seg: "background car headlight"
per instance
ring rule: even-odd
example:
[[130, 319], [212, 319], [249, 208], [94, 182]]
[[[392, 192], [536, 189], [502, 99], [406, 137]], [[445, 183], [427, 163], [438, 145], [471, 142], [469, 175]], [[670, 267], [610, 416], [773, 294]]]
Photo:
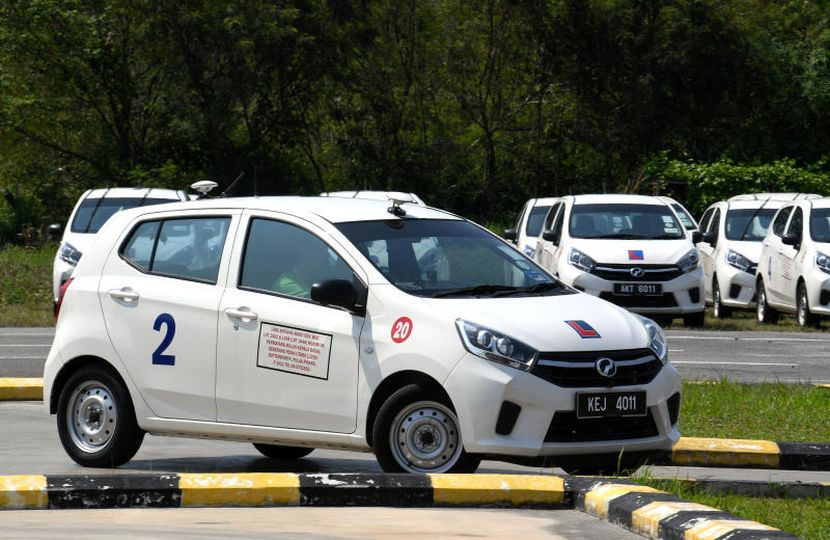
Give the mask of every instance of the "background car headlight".
[[745, 272], [753, 273], [752, 269], [754, 265], [747, 257], [731, 249], [728, 249], [725, 255], [725, 260], [727, 264]]
[[569, 263], [584, 271], [591, 272], [596, 264], [593, 259], [575, 248], [570, 248], [568, 259]]
[[59, 249], [59, 258], [63, 261], [75, 267], [83, 254], [73, 246], [66, 242], [61, 242]]
[[699, 257], [697, 251], [694, 249], [685, 254], [678, 262], [677, 265], [683, 273], [688, 273], [696, 269], [699, 263]]
[[821, 252], [817, 252], [815, 258], [815, 263], [816, 267], [825, 272], [830, 274], [830, 256]]
[[465, 347], [471, 354], [523, 371], [530, 371], [539, 351], [515, 339], [480, 325], [459, 319], [456, 323], [460, 336]]
[[665, 335], [662, 329], [657, 323], [650, 319], [644, 317], [640, 317], [646, 330], [649, 341], [649, 347], [661, 361], [664, 365], [668, 363], [668, 348]]

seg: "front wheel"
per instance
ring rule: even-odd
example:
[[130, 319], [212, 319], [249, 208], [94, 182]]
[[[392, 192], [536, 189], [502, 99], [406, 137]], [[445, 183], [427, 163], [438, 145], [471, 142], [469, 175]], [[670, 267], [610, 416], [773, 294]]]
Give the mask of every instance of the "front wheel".
[[437, 399], [417, 385], [412, 384], [402, 388], [391, 395], [381, 407], [373, 427], [373, 443], [375, 456], [385, 472], [427, 473], [472, 473], [478, 468], [481, 458], [464, 450], [456, 414], [443, 400]]
[[798, 322], [801, 327], [817, 326], [819, 323], [819, 317], [811, 312], [805, 284], [800, 281], [797, 291], [797, 318]]
[[712, 298], [713, 296], [713, 316], [717, 319], [729, 318], [731, 315], [731, 309], [723, 305], [718, 281], [716, 278], [713, 282]]
[[253, 443], [253, 446], [263, 455], [272, 459], [287, 460], [299, 459], [308, 455], [314, 450], [314, 448], [300, 447], [285, 446], [257, 443]]
[[127, 462], [136, 454], [143, 440], [144, 433], [138, 426], [130, 397], [123, 383], [107, 370], [96, 367], [85, 367], [71, 376], [60, 392], [57, 409], [57, 424], [60, 440], [67, 454], [80, 465], [90, 467], [117, 467]]
[[756, 314], [757, 323], [766, 324], [773, 324], [778, 321], [779, 313], [769, 306], [765, 286], [763, 280], [759, 280], [757, 291]]

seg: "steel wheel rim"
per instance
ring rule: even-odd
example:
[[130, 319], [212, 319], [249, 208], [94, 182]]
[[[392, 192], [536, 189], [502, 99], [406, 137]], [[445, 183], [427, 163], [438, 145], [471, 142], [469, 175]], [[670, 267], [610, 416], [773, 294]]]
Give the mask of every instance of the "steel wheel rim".
[[439, 403], [430, 401], [421, 401], [409, 405], [395, 416], [390, 433], [390, 445], [396, 461], [408, 472], [426, 473], [431, 472], [444, 472], [456, 464], [461, 455], [462, 448], [457, 419], [454, 413], [447, 407]]
[[806, 294], [803, 288], [799, 291], [800, 293], [798, 299], [798, 321], [801, 326], [806, 326], [807, 318], [807, 301]]
[[69, 400], [65, 419], [70, 437], [74, 445], [80, 450], [86, 453], [97, 453], [104, 449], [111, 441], [117, 425], [118, 411], [111, 392], [107, 386], [100, 382], [92, 380], [84, 382], [76, 387]]
[[758, 296], [757, 309], [757, 318], [759, 322], [764, 322], [765, 318], [766, 305], [765, 290], [762, 285], [759, 290]]
[[716, 318], [720, 318], [720, 294], [719, 290], [716, 285], [714, 293], [713, 313]]

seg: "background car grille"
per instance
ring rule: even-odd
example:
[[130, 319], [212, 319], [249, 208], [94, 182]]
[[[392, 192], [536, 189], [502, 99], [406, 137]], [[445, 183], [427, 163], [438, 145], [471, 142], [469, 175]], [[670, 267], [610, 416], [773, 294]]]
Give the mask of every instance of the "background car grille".
[[[620, 282], [657, 282], [668, 281], [680, 276], [682, 272], [676, 265], [647, 265], [625, 264], [598, 264], [593, 269], [591, 273], [603, 279]], [[643, 276], [633, 276], [630, 271], [634, 268], [639, 268], [643, 270]]]
[[639, 307], [650, 308], [675, 307], [678, 305], [673, 293], [665, 293], [661, 295], [651, 296], [632, 296], [616, 295], [608, 291], [600, 292], [600, 298], [608, 301], [622, 307]]
[[[650, 383], [664, 366], [649, 348], [631, 350], [580, 352], [542, 352], [531, 373], [561, 387], [604, 387], [637, 385]], [[617, 362], [617, 372], [614, 377], [608, 378], [600, 375], [595, 366], [596, 360], [605, 357]]]
[[575, 412], [556, 412], [545, 436], [544, 442], [582, 442], [608, 440], [635, 439], [657, 436], [659, 434], [650, 409], [645, 417], [614, 417], [590, 419], [578, 419]]

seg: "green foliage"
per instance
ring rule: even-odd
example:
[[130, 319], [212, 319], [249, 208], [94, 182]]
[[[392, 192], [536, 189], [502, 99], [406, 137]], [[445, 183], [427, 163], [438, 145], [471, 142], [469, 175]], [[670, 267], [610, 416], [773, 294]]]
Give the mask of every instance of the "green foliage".
[[53, 324], [51, 280], [52, 263], [57, 249], [56, 244], [49, 244], [36, 248], [25, 248], [13, 246], [0, 247], [0, 266], [3, 270], [0, 274], [0, 326], [44, 326]]

